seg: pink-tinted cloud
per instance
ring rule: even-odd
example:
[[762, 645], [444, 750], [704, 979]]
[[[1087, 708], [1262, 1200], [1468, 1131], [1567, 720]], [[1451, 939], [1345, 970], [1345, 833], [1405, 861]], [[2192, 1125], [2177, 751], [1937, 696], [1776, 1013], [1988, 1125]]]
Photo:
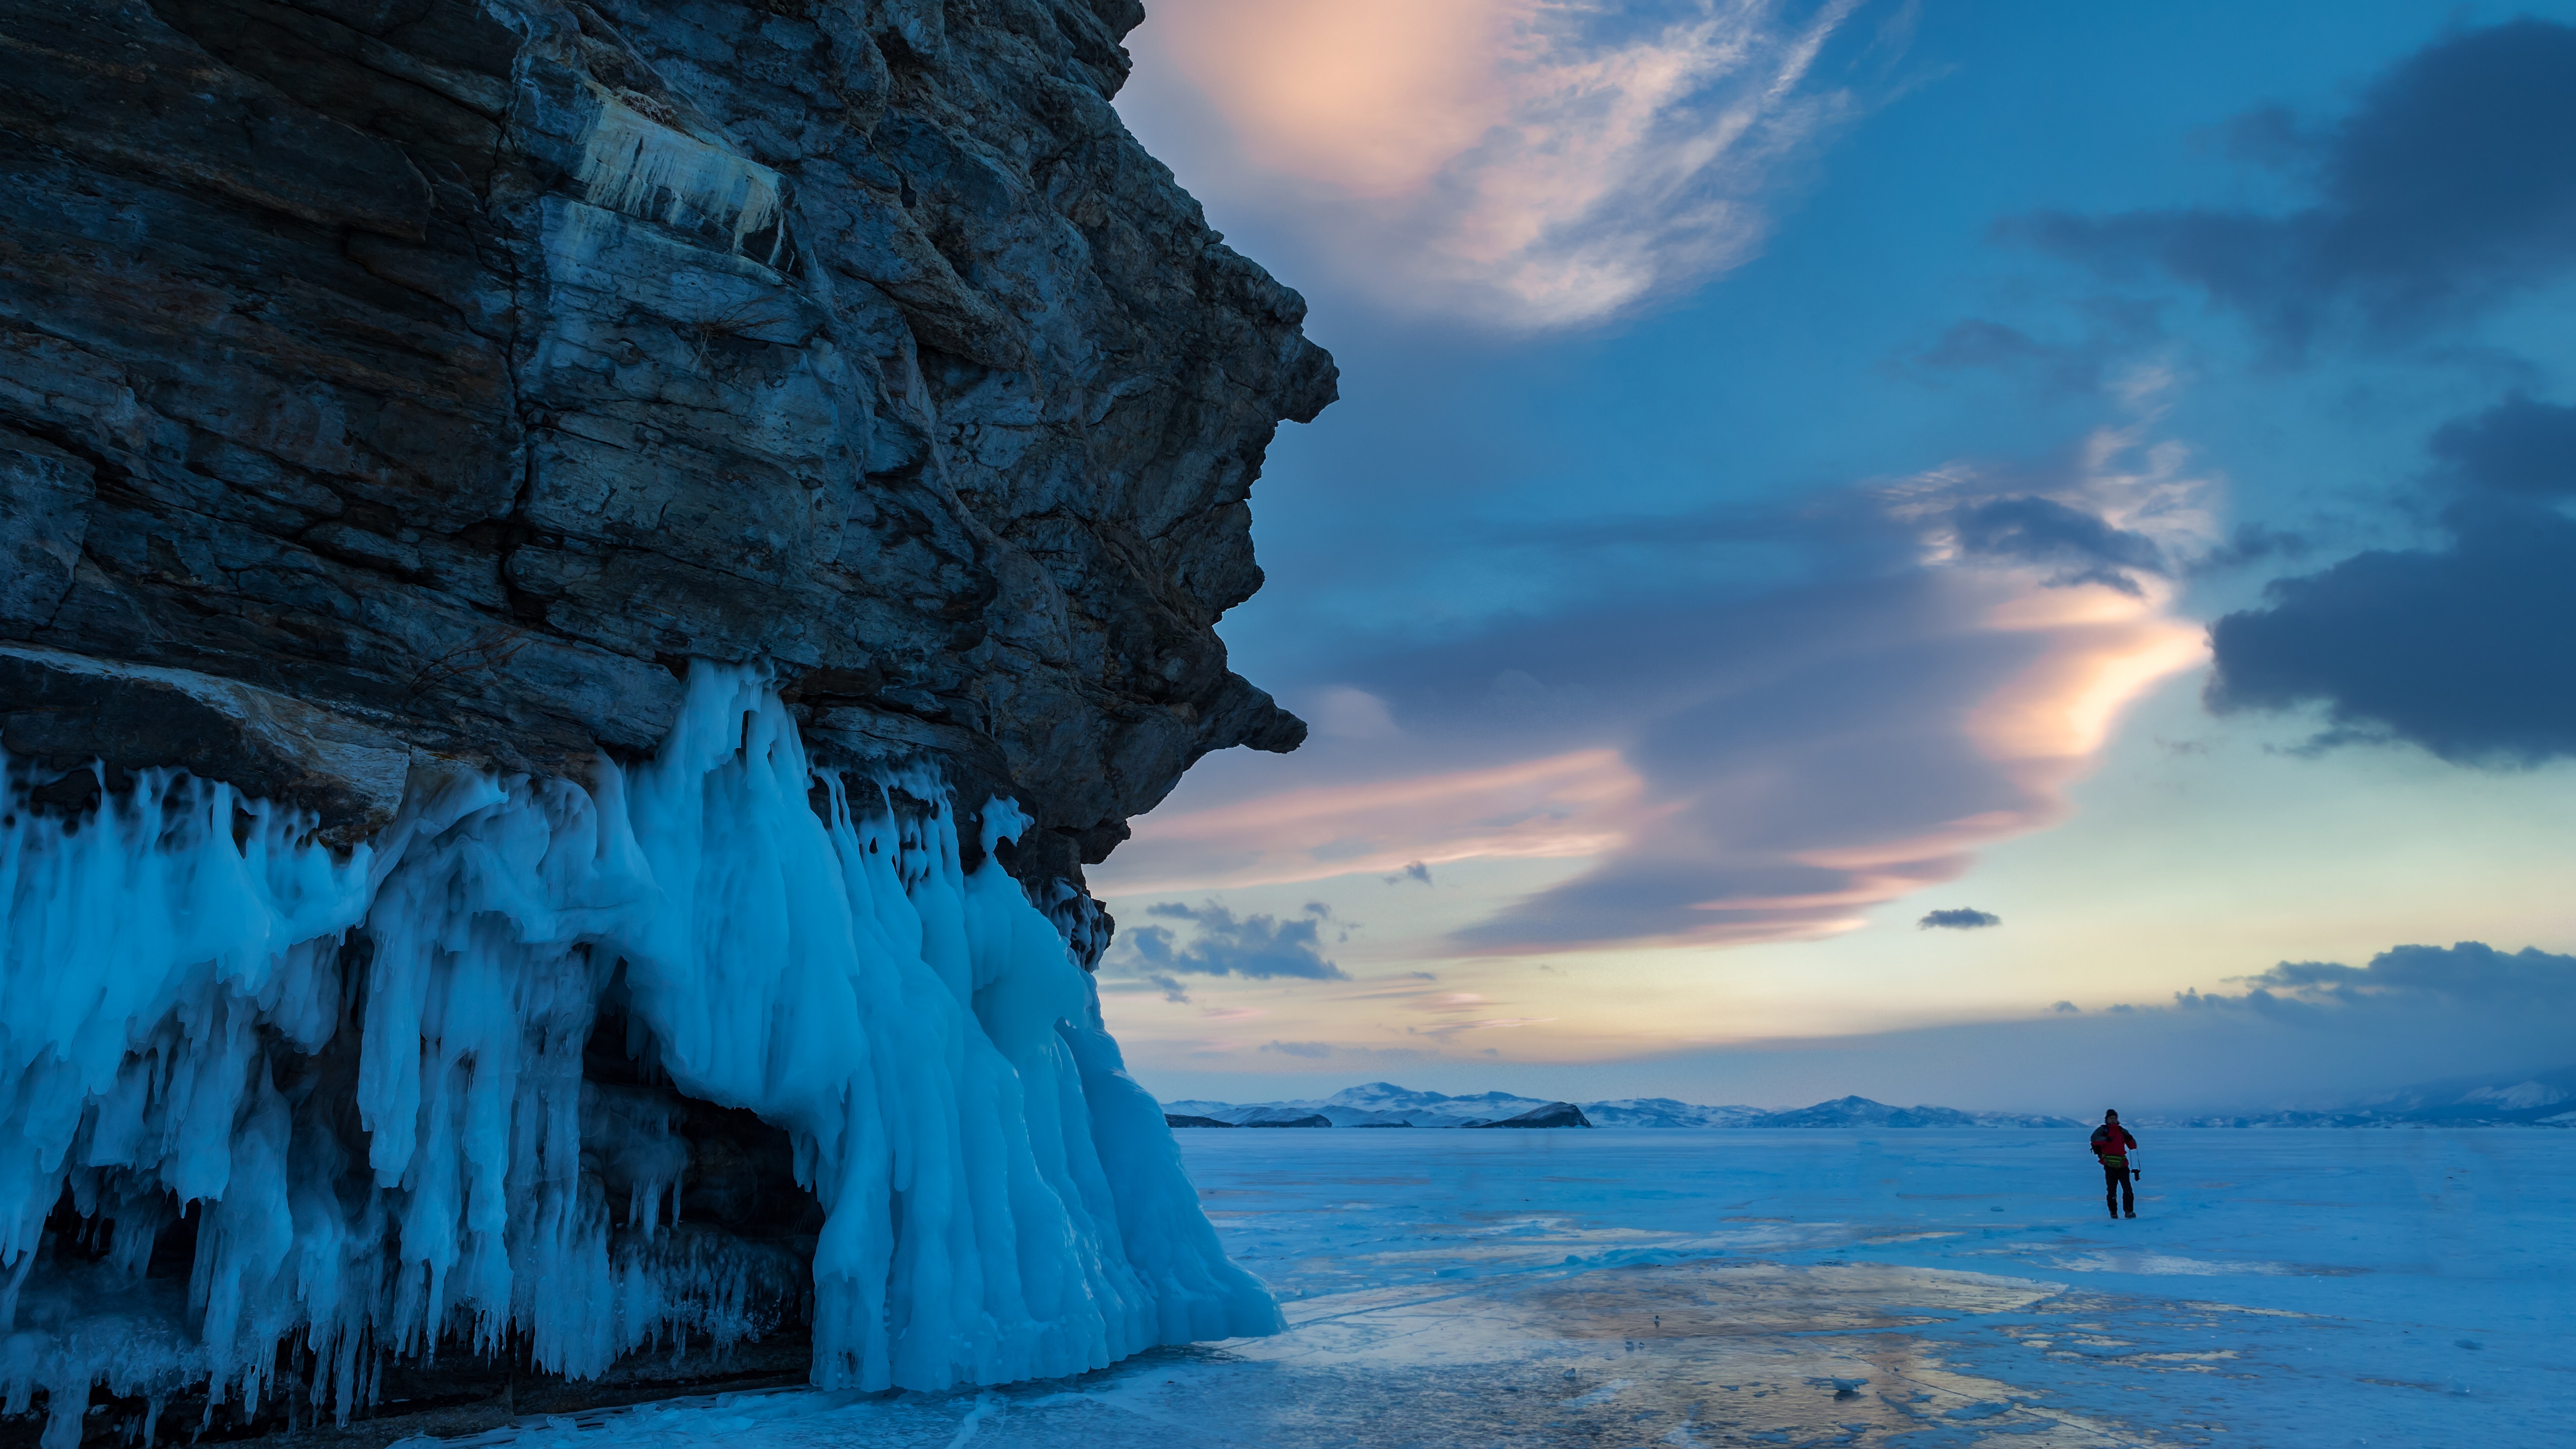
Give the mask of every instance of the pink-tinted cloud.
[[[1495, 909], [1451, 938], [1454, 954], [1518, 954], [1587, 946], [1748, 942], [1819, 937], [1858, 926], [1870, 908], [1961, 876], [1983, 847], [2057, 823], [2128, 705], [2206, 655], [2203, 629], [2176, 614], [2177, 574], [2216, 539], [2208, 482], [2140, 426], [2102, 431], [2037, 478], [1956, 465], [1855, 494], [1862, 523], [1899, 549], [1898, 563], [1870, 577], [1762, 596], [1667, 595], [1560, 617], [1502, 622], [1477, 639], [1355, 665], [1387, 734], [1328, 745], [1315, 769], [1363, 761], [1381, 773], [1411, 761], [1500, 749], [1489, 705], [1507, 678], [1514, 698], [1547, 686], [1593, 702], [1577, 715], [1538, 713], [1521, 760], [1301, 788], [1142, 822], [1106, 879], [1122, 894], [1307, 880], [1404, 864], [1507, 857], [1582, 862], [1571, 880]], [[1450, 995], [1420, 992], [1411, 1004], [1435, 1012]]]
[[1643, 813], [1641, 781], [1614, 750], [1593, 748], [1484, 768], [1300, 790], [1204, 810], [1144, 817], [1103, 876], [1122, 895], [1307, 881], [1356, 872], [1391, 872], [1473, 858], [1573, 858], [1608, 851], [1633, 834]]
[[[1170, 0], [1135, 37], [1141, 65], [1121, 108], [1224, 215], [1257, 214], [1294, 233], [1349, 285], [1384, 306], [1460, 314], [1520, 330], [1585, 322], [1742, 262], [1760, 248], [1783, 172], [1856, 106], [1846, 90], [1812, 82], [1819, 55], [1861, 0], [1689, 0], [1648, 10], [1565, 0]], [[1213, 117], [1215, 128], [1190, 125], [1183, 113]]]
[[1427, 992], [1413, 995], [1407, 1003], [1412, 1009], [1425, 1012], [1442, 1013], [1468, 1012], [1487, 1008], [1491, 1004], [1486, 997], [1477, 992]]

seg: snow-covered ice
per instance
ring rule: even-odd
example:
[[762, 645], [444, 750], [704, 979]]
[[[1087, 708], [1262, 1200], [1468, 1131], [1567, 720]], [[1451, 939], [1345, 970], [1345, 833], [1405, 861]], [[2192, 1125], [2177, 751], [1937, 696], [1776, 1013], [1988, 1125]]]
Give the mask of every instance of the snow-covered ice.
[[1154, 1351], [1099, 1374], [980, 1393], [866, 1395], [799, 1391], [660, 1405], [502, 1431], [481, 1442], [544, 1445], [908, 1446], [1765, 1444], [2142, 1446], [2179, 1444], [2540, 1446], [2564, 1442], [2576, 1399], [2570, 1257], [2576, 1250], [2576, 1133], [2526, 1129], [2182, 1131], [2145, 1134], [2139, 1219], [2107, 1221], [2081, 1134], [2034, 1131], [1464, 1132], [1352, 1131], [1179, 1133], [1190, 1170], [1235, 1259], [1274, 1285], [1292, 1326], [1284, 1336]]

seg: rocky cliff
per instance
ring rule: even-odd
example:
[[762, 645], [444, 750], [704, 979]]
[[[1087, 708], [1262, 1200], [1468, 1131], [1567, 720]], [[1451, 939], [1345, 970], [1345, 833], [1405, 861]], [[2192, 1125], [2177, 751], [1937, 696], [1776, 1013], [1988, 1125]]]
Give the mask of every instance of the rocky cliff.
[[1229, 669], [1213, 624], [1258, 587], [1246, 498], [1278, 419], [1308, 420], [1334, 396], [1331, 359], [1301, 336], [1302, 299], [1228, 248], [1113, 112], [1134, 0], [9, 0], [0, 6], [0, 111], [10, 224], [0, 231], [0, 745], [59, 765], [70, 800], [97, 788], [85, 765], [179, 764], [315, 808], [341, 840], [389, 820], [415, 758], [580, 777], [593, 757], [653, 750], [680, 705], [679, 663], [693, 657], [773, 666], [818, 752], [920, 753], [1021, 800], [1040, 820], [1017, 874], [1078, 880], [1201, 754], [1233, 745], [1293, 749], [1304, 727]]
[[0, 767], [0, 1250], [6, 1411], [44, 1410], [49, 1444], [210, 1424], [276, 1429], [395, 1396], [491, 1413], [541, 1405], [525, 1373], [705, 1383], [632, 1369], [638, 1347], [712, 1336], [761, 1372], [869, 1387], [986, 1382], [1093, 1366], [1152, 1343], [1260, 1330], [1276, 1313], [1198, 1218], [1155, 1108], [1125, 1077], [1084, 978], [1109, 933], [1081, 878], [1209, 750], [1295, 748], [1305, 726], [1228, 668], [1215, 622], [1258, 587], [1246, 500], [1278, 421], [1311, 419], [1334, 395], [1332, 361], [1301, 335], [1302, 299], [1230, 249], [1113, 112], [1135, 0], [0, 0]]

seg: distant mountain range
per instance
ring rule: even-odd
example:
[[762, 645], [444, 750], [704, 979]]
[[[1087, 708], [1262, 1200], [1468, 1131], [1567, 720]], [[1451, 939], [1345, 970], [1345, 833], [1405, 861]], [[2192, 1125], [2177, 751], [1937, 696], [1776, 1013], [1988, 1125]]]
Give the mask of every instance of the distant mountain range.
[[[2351, 1127], [2524, 1125], [2576, 1128], [2576, 1066], [2547, 1072], [2459, 1078], [2410, 1087], [2335, 1109], [2164, 1116], [2141, 1113], [2128, 1119], [2140, 1129], [2184, 1127]], [[2044, 1114], [1966, 1111], [1936, 1106], [1895, 1107], [1855, 1095], [1802, 1108], [1779, 1110], [1739, 1105], [1706, 1106], [1665, 1098], [1617, 1099], [1573, 1104], [1597, 1127], [1685, 1129], [1820, 1128], [2089, 1128], [2090, 1122]], [[1246, 1104], [1184, 1099], [1163, 1104], [1166, 1113], [1237, 1125], [1293, 1122], [1320, 1116], [1336, 1127], [1456, 1127], [1508, 1118], [1551, 1105], [1549, 1100], [1496, 1091], [1454, 1097], [1375, 1081], [1325, 1098]]]
[[[1937, 1106], [1891, 1107], [1856, 1095], [1799, 1109], [1778, 1111], [1739, 1105], [1703, 1106], [1667, 1098], [1623, 1099], [1575, 1103], [1594, 1126], [1674, 1129], [1855, 1127], [1910, 1128], [1949, 1127], [2082, 1127], [2075, 1119], [2031, 1114], [1961, 1111]], [[1240, 1126], [1290, 1122], [1321, 1115], [1336, 1127], [1456, 1127], [1505, 1119], [1548, 1106], [1551, 1101], [1496, 1091], [1460, 1096], [1418, 1091], [1379, 1081], [1348, 1089], [1322, 1099], [1239, 1104], [1190, 1099], [1163, 1103], [1166, 1114], [1204, 1118]]]
[[2287, 1110], [2237, 1115], [2212, 1115], [2173, 1119], [2152, 1125], [2208, 1127], [2292, 1127], [2481, 1126], [2530, 1125], [2561, 1128], [2576, 1127], [2576, 1066], [2536, 1074], [2457, 1078], [2400, 1089], [2338, 1109], [2307, 1111]]

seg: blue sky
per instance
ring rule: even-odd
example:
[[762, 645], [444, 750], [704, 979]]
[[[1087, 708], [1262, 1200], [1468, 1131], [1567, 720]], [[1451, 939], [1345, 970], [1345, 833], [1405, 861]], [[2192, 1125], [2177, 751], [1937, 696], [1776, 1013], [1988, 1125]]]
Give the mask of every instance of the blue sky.
[[[1164, 1096], [1263, 1097], [1386, 1076], [1416, 1085], [1784, 1101], [1848, 1090], [1973, 1105], [2037, 1105], [2104, 1044], [2145, 1092], [2184, 1078], [2205, 1098], [2320, 1096], [2564, 1054], [2576, 792], [2569, 497], [2576, 460], [2576, 6], [1573, 5], [1543, 0], [1165, 0], [1140, 32], [1122, 113], [1238, 246], [1306, 293], [1312, 334], [1340, 359], [1344, 398], [1312, 426], [1284, 428], [1253, 501], [1267, 588], [1223, 625], [1238, 667], [1317, 726], [1298, 755], [1212, 757], [1094, 878], [1123, 922], [1103, 987], [1138, 1070]], [[2393, 947], [2466, 941], [2545, 954], [2499, 977], [2474, 953], [2415, 958], [2406, 978], [2278, 976], [2279, 962], [2369, 963]], [[1922, 928], [1933, 910], [1982, 911], [1998, 925]], [[2208, 996], [2247, 1006], [2218, 1029]]]

